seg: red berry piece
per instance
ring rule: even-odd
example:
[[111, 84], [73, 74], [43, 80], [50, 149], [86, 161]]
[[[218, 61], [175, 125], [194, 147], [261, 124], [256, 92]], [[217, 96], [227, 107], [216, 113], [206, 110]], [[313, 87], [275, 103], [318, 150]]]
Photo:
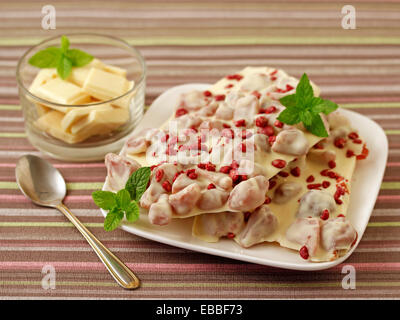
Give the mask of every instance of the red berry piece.
[[306, 260], [309, 258], [309, 254], [308, 250], [306, 246], [302, 246], [299, 252], [299, 253], [302, 258]]
[[182, 116], [188, 113], [188, 111], [187, 110], [183, 108], [180, 108], [176, 110], [175, 116], [178, 117]]
[[320, 216], [320, 217], [322, 220], [326, 220], [329, 219], [329, 210], [325, 209]]
[[164, 173], [163, 169], [158, 169], [155, 176], [156, 181], [159, 182], [161, 181], [164, 175]]
[[172, 188], [171, 183], [167, 180], [163, 182], [162, 185], [163, 189], [167, 192], [171, 192]]
[[291, 169], [290, 173], [291, 171], [291, 174], [295, 177], [299, 177], [301, 173], [300, 168], [298, 167], [294, 167], [296, 168]]
[[281, 159], [276, 159], [272, 161], [271, 164], [275, 167], [281, 169], [285, 167], [286, 165], [286, 161]]

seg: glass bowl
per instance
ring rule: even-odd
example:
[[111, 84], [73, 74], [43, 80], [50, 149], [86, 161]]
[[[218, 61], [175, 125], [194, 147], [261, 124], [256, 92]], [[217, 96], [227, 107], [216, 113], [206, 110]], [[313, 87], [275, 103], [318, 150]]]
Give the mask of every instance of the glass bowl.
[[[29, 49], [20, 59], [17, 66], [16, 76], [18, 85], [20, 102], [25, 120], [25, 129], [28, 139], [34, 147], [56, 159], [67, 161], [88, 161], [103, 160], [106, 153], [119, 151], [127, 137], [142, 118], [144, 109], [146, 77], [146, 68], [144, 60], [139, 51], [134, 48], [124, 41], [115, 37], [97, 34], [66, 34], [70, 42], [70, 48], [80, 49], [90, 54], [102, 62], [101, 66], [108, 65], [118, 67], [105, 71], [126, 70], [126, 77], [130, 84], [124, 93], [107, 100], [98, 100], [91, 97], [90, 101], [80, 102], [82, 104], [63, 104], [53, 102], [39, 94], [32, 84], [39, 71], [46, 70], [47, 77], [57, 78], [55, 69], [40, 69], [28, 64], [29, 59], [37, 52], [51, 46], [60, 47], [61, 35], [48, 39]], [[69, 126], [67, 121], [71, 121], [73, 126]], [[69, 80], [71, 76], [67, 80], [75, 85], [79, 85]]]

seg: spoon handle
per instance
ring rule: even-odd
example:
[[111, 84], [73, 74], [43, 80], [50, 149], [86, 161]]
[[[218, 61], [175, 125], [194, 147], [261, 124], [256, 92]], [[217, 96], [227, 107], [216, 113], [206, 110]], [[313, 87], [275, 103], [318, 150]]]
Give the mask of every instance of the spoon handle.
[[111, 252], [83, 225], [69, 209], [62, 203], [55, 207], [62, 212], [74, 225], [78, 229], [88, 242], [92, 248], [93, 248], [97, 255], [104, 264], [110, 273], [117, 282], [121, 286], [126, 289], [134, 289], [139, 287], [140, 283], [139, 279], [134, 275], [130, 269]]

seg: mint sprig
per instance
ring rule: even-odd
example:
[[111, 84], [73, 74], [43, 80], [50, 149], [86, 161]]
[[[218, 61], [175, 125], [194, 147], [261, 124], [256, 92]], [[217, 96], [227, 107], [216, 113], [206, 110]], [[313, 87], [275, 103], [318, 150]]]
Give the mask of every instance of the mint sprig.
[[107, 215], [104, 222], [104, 229], [107, 231], [111, 231], [117, 228], [124, 217], [124, 215], [129, 222], [135, 222], [139, 217], [139, 207], [138, 203], [142, 195], [146, 189], [151, 175], [151, 169], [148, 167], [142, 167], [135, 171], [128, 180], [124, 189], [122, 189], [115, 193], [110, 191], [93, 191], [92, 196], [93, 200], [96, 205], [101, 208], [108, 211]]
[[302, 122], [306, 129], [315, 135], [321, 137], [328, 137], [328, 133], [326, 129], [323, 121], [320, 115], [322, 113], [327, 115], [338, 108], [337, 104], [329, 100], [325, 100], [319, 97], [314, 97], [314, 92], [307, 75], [304, 73], [297, 86], [295, 94], [285, 96], [279, 100], [286, 108], [279, 115], [277, 119], [282, 122], [287, 124], [292, 125]]
[[31, 57], [28, 61], [33, 66], [40, 68], [56, 68], [59, 75], [62, 79], [66, 79], [69, 75], [71, 73], [72, 67], [81, 67], [88, 64], [93, 58], [93, 56], [85, 52], [78, 49], [69, 49], [70, 43], [68, 38], [64, 34], [61, 38], [60, 48], [56, 47], [49, 47], [38, 52]]

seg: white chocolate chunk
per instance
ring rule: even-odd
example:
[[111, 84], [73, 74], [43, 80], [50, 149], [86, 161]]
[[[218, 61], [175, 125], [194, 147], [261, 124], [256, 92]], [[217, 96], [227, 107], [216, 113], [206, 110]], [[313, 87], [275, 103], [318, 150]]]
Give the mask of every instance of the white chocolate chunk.
[[29, 89], [30, 92], [36, 95], [36, 89], [45, 84], [50, 80], [54, 79], [58, 77], [56, 69], [52, 68], [45, 68], [47, 69], [42, 69], [38, 72]]
[[[55, 78], [48, 81], [44, 84], [38, 87], [35, 91], [36, 95], [43, 99], [60, 104], [73, 105], [83, 104], [87, 103], [91, 101], [89, 94], [85, 93], [82, 89], [75, 85], [59, 78]], [[60, 109], [66, 109], [65, 107]]]
[[91, 68], [87, 77], [83, 85], [83, 90], [94, 97], [101, 100], [108, 100], [123, 95], [127, 91], [129, 87], [129, 83], [125, 78], [118, 75], [101, 70], [97, 68]]
[[101, 105], [92, 106], [84, 107], [79, 107], [71, 108], [71, 110], [67, 112], [61, 122], [61, 125], [64, 131], [68, 131], [69, 130], [71, 126], [84, 117], [89, 115], [91, 111], [103, 111], [110, 110], [110, 108], [113, 108], [108, 104], [103, 104]]

